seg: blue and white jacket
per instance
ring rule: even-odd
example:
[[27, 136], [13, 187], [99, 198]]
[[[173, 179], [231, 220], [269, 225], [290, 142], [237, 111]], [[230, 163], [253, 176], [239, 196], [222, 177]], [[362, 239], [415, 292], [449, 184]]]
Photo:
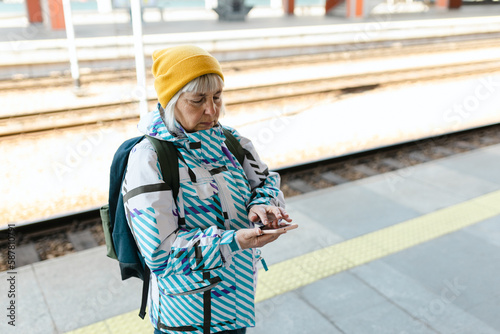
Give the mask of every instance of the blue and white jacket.
[[266, 204], [284, 207], [283, 195], [279, 189], [280, 180], [278, 174], [270, 172], [265, 164], [261, 162], [251, 142], [233, 129], [227, 127], [239, 141], [245, 152], [243, 167], [226, 147], [224, 134], [220, 125], [211, 129], [186, 134], [180, 127], [174, 134], [168, 131], [157, 109], [143, 117], [137, 127], [144, 134], [174, 143], [183, 158], [179, 160], [179, 172], [180, 186], [177, 201], [173, 199], [172, 191], [165, 186], [155, 150], [146, 138], [131, 150], [122, 191], [128, 221], [142, 255], [151, 271], [149, 302], [149, 312], [153, 326], [166, 333], [212, 333], [255, 325], [254, 304], [257, 271], [256, 266], [260, 251], [253, 249], [241, 250], [235, 236], [235, 230], [253, 227], [247, 216], [248, 208], [257, 204]]

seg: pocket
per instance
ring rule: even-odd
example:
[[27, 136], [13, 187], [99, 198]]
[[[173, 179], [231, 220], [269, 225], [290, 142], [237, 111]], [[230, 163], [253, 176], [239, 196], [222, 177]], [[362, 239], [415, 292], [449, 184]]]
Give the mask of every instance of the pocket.
[[216, 195], [219, 191], [218, 187], [214, 179], [210, 175], [210, 177], [199, 178], [196, 182], [190, 181], [181, 182], [180, 186], [182, 189], [184, 195], [188, 197], [196, 197], [202, 200], [208, 199]]
[[219, 190], [215, 182], [212, 178], [207, 178], [206, 181], [194, 182], [185, 182], [181, 184], [184, 216], [186, 225], [189, 228], [200, 228], [204, 229], [214, 225], [221, 229], [225, 229], [224, 224], [225, 219], [223, 214], [220, 200], [218, 194], [219, 194]]
[[[162, 291], [161, 306], [166, 311], [161, 313], [163, 324], [172, 328], [184, 326], [203, 326], [206, 303], [209, 302], [212, 324], [227, 325], [236, 322], [236, 317], [235, 288], [234, 284], [221, 280], [217, 275], [210, 279], [212, 283], [196, 289], [188, 290], [185, 285], [185, 292], [172, 293], [167, 294], [166, 291]], [[197, 275], [191, 275], [183, 278], [175, 277], [185, 280], [190, 280]], [[211, 298], [207, 302], [207, 294]], [[169, 289], [170, 292], [174, 290]], [[212, 281], [217, 280], [217, 282]]]
[[208, 279], [203, 279], [203, 272], [193, 272], [189, 275], [172, 275], [165, 277], [159, 281], [159, 287], [163, 296], [182, 296], [195, 294], [204, 292], [213, 288], [220, 284], [222, 280], [219, 276], [215, 276]]
[[221, 283], [211, 290], [211, 297], [212, 321], [218, 323], [222, 323], [228, 321], [233, 321], [236, 317], [236, 311], [237, 307], [236, 298], [236, 286], [234, 282], [226, 281], [222, 281]]
[[117, 256], [114, 247], [112, 236], [112, 229], [109, 209], [109, 205], [107, 204], [100, 208], [100, 213], [105, 241], [107, 249], [107, 256], [113, 259], [117, 259]]
[[206, 182], [192, 183], [198, 198], [202, 199], [200, 200], [205, 200], [210, 198], [217, 194], [219, 190], [215, 181], [211, 180]]
[[[200, 272], [218, 269], [222, 267], [223, 265], [219, 244], [209, 242], [207, 245], [198, 245], [201, 243], [197, 242], [191, 247], [187, 248], [177, 248], [173, 249], [170, 258], [172, 272], [178, 274], [185, 276], [185, 275], [189, 275], [193, 272]], [[203, 233], [211, 234], [210, 233], [213, 229], [204, 230], [198, 229], [194, 232], [198, 234]], [[206, 235], [205, 238], [210, 238], [210, 235]]]

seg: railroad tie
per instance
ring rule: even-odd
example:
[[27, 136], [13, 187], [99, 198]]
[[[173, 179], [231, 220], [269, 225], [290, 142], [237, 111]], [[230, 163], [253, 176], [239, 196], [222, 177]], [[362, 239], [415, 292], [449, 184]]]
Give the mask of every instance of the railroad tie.
[[475, 145], [465, 141], [457, 141], [456, 143], [455, 141], [455, 146], [462, 149], [471, 150], [473, 150], [479, 148]]
[[354, 170], [358, 172], [367, 176], [374, 176], [379, 174], [377, 171], [363, 164], [362, 165], [358, 165], [353, 167]]
[[448, 148], [441, 146], [437, 146], [432, 148], [432, 150], [437, 154], [439, 154], [443, 155], [448, 156], [455, 154], [456, 153], [452, 150]]
[[485, 136], [480, 138], [480, 142], [483, 144], [491, 145], [493, 144], [497, 144], [498, 142], [498, 140], [490, 136]]
[[427, 162], [431, 160], [431, 158], [420, 152], [412, 152], [409, 154], [409, 158], [415, 160], [419, 161], [420, 162]]
[[72, 244], [75, 250], [76, 251], [80, 251], [91, 248], [97, 247], [98, 245], [97, 241], [94, 238], [89, 230], [83, 230], [85, 231], [69, 232], [67, 234], [69, 240]]
[[295, 179], [297, 180], [292, 180], [286, 183], [289, 185], [290, 189], [291, 188], [302, 193], [312, 192], [313, 191], [318, 190], [303, 180], [299, 179]]
[[348, 183], [350, 181], [333, 172], [329, 171], [326, 172], [321, 174], [321, 178], [331, 183], [339, 185], [338, 184]]
[[397, 160], [392, 158], [386, 158], [382, 160], [382, 163], [387, 166], [396, 169], [401, 169], [406, 167], [406, 165], [400, 161]]
[[15, 251], [16, 255], [16, 267], [19, 267], [31, 264], [40, 261], [40, 258], [38, 253], [33, 242], [28, 244], [20, 245], [17, 246]]

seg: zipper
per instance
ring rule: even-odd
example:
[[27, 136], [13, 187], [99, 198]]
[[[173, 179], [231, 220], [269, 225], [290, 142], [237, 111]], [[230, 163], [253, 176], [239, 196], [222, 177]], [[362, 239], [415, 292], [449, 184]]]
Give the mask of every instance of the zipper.
[[169, 296], [181, 296], [194, 294], [202, 292], [204, 292], [211, 289], [219, 284], [220, 284], [221, 280], [216, 282], [215, 282], [205, 287], [200, 288], [185, 292], [179, 293], [166, 293], [163, 288], [162, 290], [163, 294]]
[[220, 176], [224, 182], [227, 182], [222, 174], [223, 173], [219, 173], [215, 175], [213, 175], [213, 178], [216, 183], [219, 190], [218, 193], [219, 198], [221, 202], [221, 211], [224, 212], [224, 207], [228, 209], [227, 212], [227, 219], [224, 219], [224, 225], [227, 231], [231, 229], [230, 222], [233, 218], [232, 210], [230, 208], [232, 207], [230, 207], [226, 192], [223, 189], [226, 187], [222, 187], [221, 183], [223, 182], [219, 181]]

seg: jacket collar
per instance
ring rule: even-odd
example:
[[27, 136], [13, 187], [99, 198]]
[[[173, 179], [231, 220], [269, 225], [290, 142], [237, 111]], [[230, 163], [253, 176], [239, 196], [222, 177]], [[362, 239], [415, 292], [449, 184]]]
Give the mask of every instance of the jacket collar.
[[141, 117], [138, 128], [143, 134], [163, 140], [174, 142], [175, 144], [183, 147], [205, 163], [214, 163], [221, 160], [223, 153], [222, 146], [226, 138], [223, 133], [222, 128], [219, 122], [215, 127], [205, 130], [189, 133], [184, 130], [181, 125], [176, 122], [176, 129], [171, 132], [167, 128], [161, 115], [161, 107], [158, 103], [157, 109]]

